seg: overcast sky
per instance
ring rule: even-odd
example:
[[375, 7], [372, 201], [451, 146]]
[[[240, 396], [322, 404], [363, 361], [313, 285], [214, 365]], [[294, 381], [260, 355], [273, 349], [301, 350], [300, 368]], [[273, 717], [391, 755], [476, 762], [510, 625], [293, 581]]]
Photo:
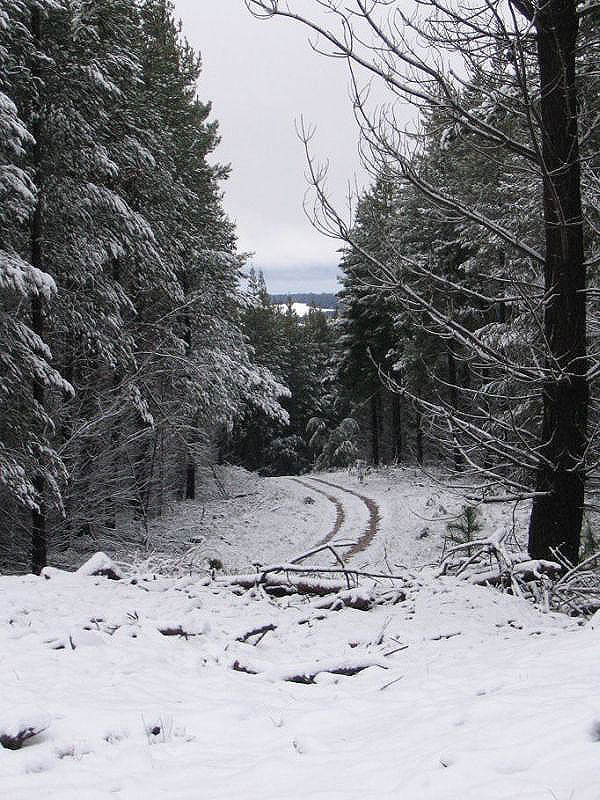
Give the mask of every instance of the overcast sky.
[[199, 97], [213, 102], [213, 117], [219, 120], [222, 141], [215, 155], [218, 161], [232, 164], [232, 175], [225, 185], [225, 208], [237, 225], [240, 250], [255, 252], [254, 265], [264, 270], [270, 292], [335, 290], [339, 243], [315, 233], [303, 211], [303, 200], [307, 187], [303, 146], [296, 134], [293, 122], [301, 116], [318, 127], [312, 148], [320, 158], [330, 160], [329, 190], [343, 208], [348, 179], [365, 183], [357, 152], [357, 132], [348, 96], [348, 82], [343, 63], [319, 56], [311, 50], [306, 29], [285, 20], [258, 21], [252, 17], [241, 0], [175, 0], [176, 15], [182, 19], [186, 37], [203, 56], [203, 73], [199, 85]]

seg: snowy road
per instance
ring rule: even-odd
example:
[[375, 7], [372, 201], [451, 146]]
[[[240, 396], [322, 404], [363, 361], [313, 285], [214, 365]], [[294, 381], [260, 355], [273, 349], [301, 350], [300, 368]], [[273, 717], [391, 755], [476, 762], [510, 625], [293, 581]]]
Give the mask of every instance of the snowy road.
[[336, 510], [336, 516], [334, 524], [332, 528], [322, 539], [317, 542], [318, 545], [324, 544], [333, 540], [337, 537], [346, 519], [346, 513], [342, 503], [334, 496], [317, 488], [305, 481], [295, 478], [290, 478], [294, 481], [304, 487], [325, 497], [329, 502], [333, 504]]
[[[356, 541], [355, 545], [345, 553], [345, 558], [348, 559], [362, 552], [371, 544], [379, 529], [380, 515], [380, 510], [377, 502], [373, 499], [341, 485], [319, 478], [309, 476], [304, 480], [292, 479], [314, 492], [324, 495], [329, 501], [335, 505], [337, 512], [336, 521], [333, 529], [317, 544], [323, 544], [336, 538], [340, 533], [346, 520], [348, 520], [348, 527], [352, 529], [354, 536], [362, 521], [356, 518], [356, 503], [348, 503], [348, 495], [361, 501], [368, 511], [368, 522], [364, 531]], [[332, 495], [314, 486], [315, 482], [335, 490], [336, 495]], [[359, 517], [363, 516], [362, 512]]]

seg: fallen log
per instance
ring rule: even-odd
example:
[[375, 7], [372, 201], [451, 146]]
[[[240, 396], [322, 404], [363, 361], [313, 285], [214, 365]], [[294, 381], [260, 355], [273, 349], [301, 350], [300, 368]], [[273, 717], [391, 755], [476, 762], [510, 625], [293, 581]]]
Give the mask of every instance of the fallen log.
[[[342, 567], [331, 568], [311, 566], [299, 566], [293, 563], [285, 563], [266, 567], [255, 573], [228, 576], [217, 579], [216, 584], [249, 589], [261, 586], [267, 594], [278, 597], [292, 594], [315, 595], [323, 596], [347, 590], [351, 591], [350, 584], [351, 580], [357, 585], [359, 577], [377, 580], [385, 579], [393, 581], [403, 580], [400, 576], [387, 573], [374, 573]], [[324, 577], [324, 575], [344, 575], [345, 584], [338, 580]], [[405, 598], [398, 594], [395, 602]]]
[[263, 669], [260, 665], [249, 662], [243, 662], [236, 658], [231, 667], [235, 671], [253, 675], [259, 675], [270, 680], [280, 680], [308, 685], [314, 684], [318, 675], [322, 673], [327, 673], [346, 676], [353, 676], [370, 667], [376, 666], [382, 669], [389, 668], [379, 660], [372, 658], [365, 658], [361, 659], [350, 659], [344, 662], [315, 662], [308, 664], [274, 669]]
[[260, 573], [232, 576], [217, 580], [218, 585], [239, 586], [245, 589], [261, 586], [267, 594], [277, 597], [294, 594], [323, 596], [342, 591], [346, 588], [345, 584], [338, 581], [329, 580], [325, 578], [317, 578], [304, 577], [294, 571], [294, 575], [281, 575]]
[[366, 611], [370, 610], [376, 603], [375, 594], [372, 590], [362, 590], [358, 588], [341, 591], [331, 597], [327, 597], [311, 605], [318, 610], [330, 610], [335, 611], [340, 610], [345, 607], [352, 608], [357, 610]]
[[158, 627], [158, 631], [164, 636], [178, 636], [188, 638], [188, 637], [197, 635], [198, 634], [187, 632], [189, 631], [184, 630], [182, 626], [178, 625], [173, 627], [169, 626], [162, 627]]

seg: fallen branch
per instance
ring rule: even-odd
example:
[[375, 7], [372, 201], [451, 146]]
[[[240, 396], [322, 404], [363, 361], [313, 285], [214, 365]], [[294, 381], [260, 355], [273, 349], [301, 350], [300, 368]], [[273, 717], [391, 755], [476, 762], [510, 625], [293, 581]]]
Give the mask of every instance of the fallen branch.
[[560, 612], [568, 609], [573, 616], [592, 616], [600, 607], [600, 572], [598, 568], [600, 561], [600, 552], [595, 552], [577, 565], [573, 565], [563, 558], [561, 552], [552, 552], [565, 569], [564, 574], [548, 589], [549, 603]]
[[259, 640], [253, 644], [257, 645], [259, 641], [263, 638], [266, 633], [276, 630], [278, 626], [273, 623], [267, 623], [267, 624], [254, 628], [241, 635], [236, 638], [236, 641], [243, 643], [247, 641], [254, 636], [260, 636]]
[[357, 542], [348, 540], [350, 541], [330, 542], [317, 546], [290, 560], [289, 564], [297, 564], [309, 557], [321, 552], [328, 550], [332, 553], [340, 566], [345, 570], [345, 565], [341, 557], [333, 545], [340, 547], [354, 546]]
[[390, 651], [383, 653], [383, 657], [388, 657], [395, 654], [408, 648], [409, 646], [408, 644], [404, 644]]
[[[350, 589], [350, 578], [347, 572], [345, 564], [343, 560], [335, 548], [332, 543], [325, 543], [314, 548], [296, 557], [290, 561], [290, 564], [298, 564], [307, 558], [319, 553], [319, 552], [330, 551], [344, 572], [348, 589]], [[350, 542], [348, 543], [342, 542], [337, 546], [354, 546], [356, 542]]]
[[0, 746], [6, 749], [13, 750], [20, 750], [26, 740], [34, 737], [45, 731], [50, 726], [50, 717], [46, 714], [35, 713], [31, 716], [28, 714], [20, 716], [18, 711], [13, 713], [7, 712], [0, 720]]
[[382, 686], [381, 686], [379, 690], [382, 691], [386, 689], [388, 687], [398, 682], [404, 678], [405, 677], [404, 675], [400, 675], [400, 676], [390, 681]]
[[309, 625], [313, 622], [317, 621], [321, 621], [328, 618], [329, 615], [325, 613], [321, 614], [317, 614], [307, 617], [305, 617], [298, 621], [298, 625], [305, 625], [305, 624]]

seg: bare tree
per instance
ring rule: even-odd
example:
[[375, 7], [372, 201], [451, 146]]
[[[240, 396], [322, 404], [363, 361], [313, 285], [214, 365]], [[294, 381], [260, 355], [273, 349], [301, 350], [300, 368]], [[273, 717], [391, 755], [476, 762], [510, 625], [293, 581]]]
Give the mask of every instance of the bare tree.
[[[577, 562], [587, 474], [594, 468], [588, 426], [590, 375], [594, 374], [586, 348], [586, 311], [587, 295], [584, 222], [582, 207], [580, 137], [587, 139], [592, 130], [581, 131], [576, 68], [581, 52], [580, 18], [598, 15], [598, 4], [588, 3], [579, 10], [574, 0], [424, 0], [402, 3], [392, 0], [358, 0], [344, 4], [334, 0], [313, 0], [311, 4], [266, 0], [246, 0], [251, 12], [262, 18], [283, 17], [305, 25], [314, 35], [313, 47], [321, 53], [347, 60], [365, 161], [377, 173], [385, 172], [410, 183], [430, 204], [484, 232], [523, 265], [528, 274], [496, 278], [507, 283], [540, 324], [535, 346], [529, 347], [529, 363], [493, 345], [429, 301], [426, 293], [365, 250], [363, 255], [411, 305], [429, 318], [443, 335], [488, 365], [494, 365], [536, 397], [541, 408], [541, 423], [534, 440], [525, 429], [513, 428], [513, 443], [503, 441], [482, 423], [481, 414], [467, 415], [416, 396], [421, 408], [447, 423], [450, 436], [469, 462], [475, 445], [486, 454], [482, 469], [491, 479], [501, 481], [520, 497], [533, 497], [528, 546], [533, 558], [550, 558], [557, 549], [573, 563]], [[461, 196], [431, 180], [421, 168], [423, 139], [415, 129], [408, 135], [399, 120], [400, 103], [408, 103], [448, 121], [446, 132], [493, 160], [506, 153], [538, 191], [541, 237], [519, 224], [522, 211], [516, 203], [512, 218], [494, 216], [474, 198]], [[326, 198], [324, 175], [309, 157], [309, 165], [319, 204], [317, 223], [329, 234], [336, 233], [354, 246], [351, 225], [345, 224]], [[457, 290], [447, 279], [399, 252], [404, 274], [417, 275], [450, 291]], [[359, 85], [365, 76], [384, 85], [392, 102], [370, 112], [368, 95]], [[490, 466], [490, 458], [533, 474], [532, 486], [507, 476], [507, 470]], [[494, 304], [503, 293], [472, 291], [480, 299]], [[539, 273], [541, 286], [529, 276]], [[311, 132], [304, 131], [307, 150]]]

